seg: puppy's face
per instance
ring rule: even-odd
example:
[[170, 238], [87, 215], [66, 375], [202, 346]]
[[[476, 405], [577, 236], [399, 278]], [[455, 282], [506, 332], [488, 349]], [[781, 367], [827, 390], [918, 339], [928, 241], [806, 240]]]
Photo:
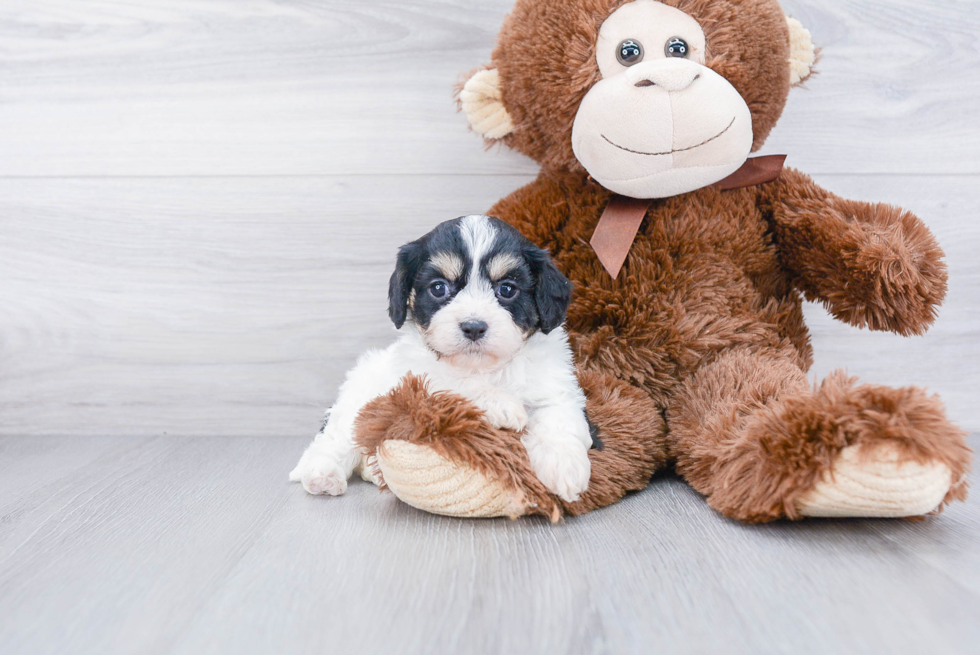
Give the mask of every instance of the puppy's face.
[[413, 320], [428, 347], [455, 366], [480, 368], [507, 361], [517, 353], [526, 339], [539, 330], [547, 334], [564, 321], [571, 295], [571, 284], [555, 267], [546, 253], [532, 244], [500, 219], [474, 215], [442, 223], [430, 233], [400, 249], [389, 289], [389, 315], [398, 328], [409, 318]]

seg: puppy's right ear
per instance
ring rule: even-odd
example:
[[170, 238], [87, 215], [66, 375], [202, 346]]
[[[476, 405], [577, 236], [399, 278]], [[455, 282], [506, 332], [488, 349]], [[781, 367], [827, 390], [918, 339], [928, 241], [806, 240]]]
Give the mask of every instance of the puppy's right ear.
[[401, 328], [407, 319], [408, 307], [412, 286], [422, 262], [424, 248], [420, 242], [416, 241], [403, 245], [399, 250], [396, 260], [396, 267], [390, 279], [389, 286], [389, 303], [388, 314], [397, 329]]

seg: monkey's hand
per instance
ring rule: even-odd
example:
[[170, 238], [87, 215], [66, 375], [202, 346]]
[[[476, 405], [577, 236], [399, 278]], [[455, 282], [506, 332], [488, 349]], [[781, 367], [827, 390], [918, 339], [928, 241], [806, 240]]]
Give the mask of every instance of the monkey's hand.
[[943, 253], [934, 237], [921, 220], [912, 213], [890, 205], [868, 203], [843, 199], [814, 184], [808, 176], [787, 168], [778, 180], [762, 188], [762, 203], [768, 213], [782, 264], [793, 274], [795, 284], [808, 300], [820, 300], [837, 319], [858, 327], [892, 331], [903, 335], [922, 334], [932, 324], [946, 292], [947, 272]]

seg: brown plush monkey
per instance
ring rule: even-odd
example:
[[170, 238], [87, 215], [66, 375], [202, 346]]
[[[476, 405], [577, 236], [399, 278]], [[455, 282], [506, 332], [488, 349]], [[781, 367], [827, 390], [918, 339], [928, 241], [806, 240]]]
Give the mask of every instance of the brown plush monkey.
[[782, 112], [790, 88], [808, 76], [815, 56], [808, 33], [772, 0], [519, 0], [503, 26], [490, 66], [473, 74], [460, 92], [462, 106], [474, 130], [534, 158], [543, 167], [537, 180], [500, 201], [490, 210], [549, 252], [576, 288], [567, 324], [597, 438], [589, 490], [574, 504], [550, 495], [531, 471], [518, 434], [493, 428], [462, 398], [427, 392], [423, 381], [411, 379], [361, 412], [359, 442], [376, 454], [384, 481], [399, 498], [427, 511], [462, 516], [580, 513], [603, 506], [645, 486], [655, 471], [670, 464], [723, 515], [750, 522], [807, 516], [911, 516], [925, 514], [965, 496], [970, 456], [962, 431], [948, 421], [939, 400], [920, 389], [861, 385], [837, 371], [813, 389], [805, 377], [813, 356], [801, 309], [802, 298], [821, 301], [835, 317], [854, 326], [909, 335], [923, 333], [932, 322], [946, 291], [946, 269], [938, 243], [919, 218], [897, 207], [845, 200], [821, 188], [800, 172], [746, 157], [761, 146]]

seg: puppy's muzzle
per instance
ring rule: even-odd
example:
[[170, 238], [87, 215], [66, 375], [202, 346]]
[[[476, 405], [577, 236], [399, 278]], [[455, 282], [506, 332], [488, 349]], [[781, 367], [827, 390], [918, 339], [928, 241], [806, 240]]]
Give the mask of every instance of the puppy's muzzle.
[[471, 320], [461, 323], [460, 324], [460, 328], [465, 337], [473, 342], [477, 342], [485, 336], [489, 325], [483, 321]]

